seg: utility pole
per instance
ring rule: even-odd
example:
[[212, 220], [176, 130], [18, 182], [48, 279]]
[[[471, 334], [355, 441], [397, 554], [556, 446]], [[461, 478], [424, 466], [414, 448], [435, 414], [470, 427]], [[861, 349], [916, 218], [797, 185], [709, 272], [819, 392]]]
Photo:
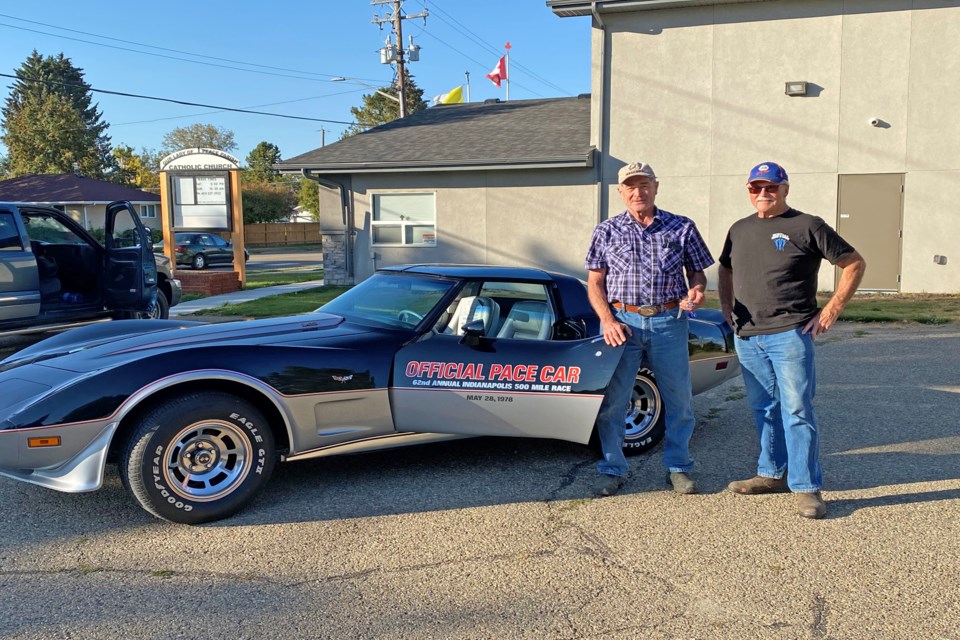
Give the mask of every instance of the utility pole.
[[392, 15], [381, 18], [378, 14], [374, 14], [373, 21], [382, 30], [384, 23], [391, 23], [396, 39], [396, 45], [393, 44], [388, 36], [384, 47], [381, 51], [381, 64], [396, 64], [400, 118], [406, 117], [405, 56], [412, 62], [419, 60], [419, 45], [414, 45], [412, 36], [407, 50], [403, 50], [402, 21], [411, 18], [423, 18], [425, 26], [429, 11], [425, 7], [422, 13], [407, 16], [402, 13], [402, 6], [403, 0], [370, 0], [373, 6], [392, 4], [393, 8]]

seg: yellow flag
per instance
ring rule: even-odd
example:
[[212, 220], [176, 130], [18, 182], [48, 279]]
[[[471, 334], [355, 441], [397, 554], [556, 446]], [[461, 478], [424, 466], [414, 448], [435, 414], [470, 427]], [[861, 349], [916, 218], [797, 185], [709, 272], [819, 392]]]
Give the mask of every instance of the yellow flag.
[[463, 103], [463, 97], [462, 93], [463, 87], [461, 85], [444, 94], [439, 95], [432, 100], [433, 104], [456, 104]]

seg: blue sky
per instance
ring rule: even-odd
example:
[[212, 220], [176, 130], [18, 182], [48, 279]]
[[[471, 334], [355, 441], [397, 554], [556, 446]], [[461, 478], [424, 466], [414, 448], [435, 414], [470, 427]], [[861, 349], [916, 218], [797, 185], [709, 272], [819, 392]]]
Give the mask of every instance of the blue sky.
[[[350, 106], [360, 106], [365, 83], [378, 87], [391, 83], [393, 66], [380, 63], [378, 51], [390, 31], [386, 25], [382, 31], [371, 21], [376, 12], [385, 18], [393, 4], [376, 6], [368, 0], [330, 0], [308, 3], [254, 3], [218, 0], [123, 3], [103, 0], [6, 3], [0, 10], [0, 73], [13, 75], [34, 48], [44, 55], [65, 54], [93, 88], [183, 101], [344, 122], [351, 122]], [[590, 91], [590, 18], [557, 18], [542, 0], [405, 0], [403, 8], [405, 15], [420, 14], [426, 4], [430, 17], [403, 21], [404, 45], [411, 34], [420, 46], [420, 61], [407, 65], [427, 100], [466, 82], [464, 72], [469, 72], [471, 101], [505, 97], [505, 88], [497, 89], [486, 77], [510, 41], [510, 100], [570, 96]], [[94, 93], [113, 143], [157, 150], [166, 131], [200, 122], [232, 130], [239, 148], [233, 152], [241, 161], [262, 140], [278, 145], [284, 160], [337, 140], [347, 125], [225, 112], [207, 108]], [[13, 79], [0, 76], [0, 92], [6, 100]], [[357, 84], [330, 81], [337, 76], [359, 79]]]

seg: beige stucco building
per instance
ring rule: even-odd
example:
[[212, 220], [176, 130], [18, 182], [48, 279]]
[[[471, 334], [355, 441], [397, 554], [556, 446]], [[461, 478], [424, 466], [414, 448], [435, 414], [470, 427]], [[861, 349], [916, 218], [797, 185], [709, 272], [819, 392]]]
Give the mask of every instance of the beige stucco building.
[[[625, 162], [641, 158], [656, 167], [661, 183], [658, 204], [694, 218], [716, 255], [732, 221], [751, 212], [743, 186], [749, 168], [768, 159], [782, 164], [791, 176], [790, 204], [826, 219], [864, 254], [869, 266], [863, 289], [954, 293], [960, 290], [960, 211], [960, 123], [955, 114], [960, 94], [960, 3], [914, 0], [759, 0], [734, 2], [717, 0], [552, 0], [547, 3], [557, 15], [592, 17], [592, 94], [591, 141], [598, 149], [598, 166], [605, 186], [603, 210], [618, 209], [615, 172]], [[821, 273], [821, 289], [833, 289], [834, 270], [826, 266]], [[786, 83], [807, 82], [803, 95], [786, 95]]]
[[[652, 164], [660, 177], [659, 206], [694, 219], [716, 257], [732, 221], [752, 213], [743, 183], [751, 166], [776, 160], [791, 174], [790, 204], [825, 219], [861, 251], [869, 264], [862, 290], [954, 293], [960, 290], [960, 212], [960, 122], [954, 116], [960, 93], [960, 3], [919, 0], [547, 0], [547, 7], [563, 19], [583, 19], [592, 25], [592, 92], [576, 98], [448, 105], [427, 110], [281, 163], [281, 171], [301, 172], [321, 183], [321, 222], [326, 272], [331, 282], [358, 282], [383, 265], [416, 262], [446, 262], [533, 265], [583, 276], [583, 257], [596, 222], [623, 211], [616, 189], [616, 170], [637, 159]], [[833, 290], [835, 270], [825, 263], [820, 276], [820, 289]], [[715, 266], [707, 274], [712, 288], [717, 283]]]

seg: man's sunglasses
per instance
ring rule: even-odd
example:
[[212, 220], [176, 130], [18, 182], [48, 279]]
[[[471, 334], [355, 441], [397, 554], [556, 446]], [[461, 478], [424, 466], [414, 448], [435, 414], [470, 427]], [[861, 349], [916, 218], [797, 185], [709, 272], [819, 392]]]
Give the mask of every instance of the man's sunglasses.
[[759, 194], [765, 190], [769, 193], [777, 193], [781, 185], [779, 184], [772, 184], [768, 185], [764, 185], [760, 186], [748, 185], [747, 189], [750, 194]]

